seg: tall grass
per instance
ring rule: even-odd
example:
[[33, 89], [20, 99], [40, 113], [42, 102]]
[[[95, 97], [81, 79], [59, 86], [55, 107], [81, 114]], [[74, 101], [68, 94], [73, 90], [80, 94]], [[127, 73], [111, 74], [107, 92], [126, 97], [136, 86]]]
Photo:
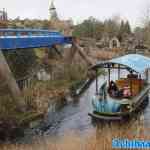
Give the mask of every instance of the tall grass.
[[144, 127], [143, 120], [137, 119], [139, 120], [132, 120], [131, 122], [119, 123], [98, 123], [95, 128], [95, 130], [93, 130], [85, 135], [73, 133], [72, 134], [68, 134], [60, 138], [54, 140], [50, 139], [43, 140], [42, 142], [37, 140], [34, 144], [28, 145], [12, 145], [10, 144], [6, 145], [2, 145], [1, 148], [3, 150], [112, 150], [112, 139], [116, 138], [134, 140], [132, 139], [144, 140], [142, 139], [148, 140], [150, 137], [149, 135], [144, 135], [144, 131], [148, 133], [150, 129], [144, 129]]

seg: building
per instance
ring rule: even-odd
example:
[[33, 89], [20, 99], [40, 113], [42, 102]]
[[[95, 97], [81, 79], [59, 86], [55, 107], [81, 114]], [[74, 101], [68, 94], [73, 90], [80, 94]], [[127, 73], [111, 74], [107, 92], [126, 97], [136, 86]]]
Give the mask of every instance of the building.
[[59, 20], [56, 9], [52, 0], [49, 10], [50, 14], [50, 21], [55, 21]]
[[49, 9], [51, 26], [52, 29], [57, 30], [61, 32], [66, 35], [70, 36], [72, 35], [73, 27], [73, 21], [71, 20], [61, 20], [58, 16], [56, 8], [53, 1], [51, 1], [50, 7]]
[[8, 19], [7, 13], [4, 8], [2, 11], [0, 9], [0, 21], [7, 21]]
[[110, 39], [109, 44], [109, 48], [111, 49], [116, 48], [120, 48], [121, 45], [119, 39], [116, 37], [112, 37], [114, 38]]

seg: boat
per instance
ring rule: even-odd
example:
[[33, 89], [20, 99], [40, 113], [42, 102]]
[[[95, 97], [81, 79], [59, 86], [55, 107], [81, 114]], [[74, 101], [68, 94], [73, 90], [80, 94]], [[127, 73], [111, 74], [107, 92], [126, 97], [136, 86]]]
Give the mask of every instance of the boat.
[[[149, 99], [149, 93], [150, 87], [149, 78], [150, 58], [137, 54], [129, 54], [124, 56], [123, 56], [106, 61], [102, 61], [97, 63], [90, 68], [91, 70], [95, 71], [96, 75], [96, 91], [92, 98], [92, 106], [93, 110], [89, 114], [92, 118], [96, 119], [107, 120], [120, 120], [131, 117], [135, 115], [142, 110], [143, 110], [148, 103]], [[103, 68], [107, 73], [107, 77], [106, 81], [99, 83], [99, 70]], [[111, 75], [112, 70], [115, 70], [116, 74], [115, 75], [117, 76], [115, 81], [114, 82], [112, 78]]]

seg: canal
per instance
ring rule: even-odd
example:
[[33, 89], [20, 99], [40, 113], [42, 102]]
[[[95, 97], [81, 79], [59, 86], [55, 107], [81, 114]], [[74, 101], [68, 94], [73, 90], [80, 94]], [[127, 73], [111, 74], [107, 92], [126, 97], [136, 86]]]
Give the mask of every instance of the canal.
[[[78, 134], [84, 137], [85, 136], [91, 132], [96, 131], [97, 131], [97, 126], [95, 126], [88, 115], [88, 113], [92, 111], [91, 101], [92, 97], [95, 93], [95, 81], [93, 81], [93, 82], [90, 86], [80, 97], [69, 102], [65, 106], [61, 108], [57, 111], [53, 113], [49, 113], [44, 121], [43, 125], [42, 125], [37, 129], [31, 129], [27, 130], [25, 136], [25, 137], [20, 140], [26, 143], [30, 143], [33, 139], [39, 138], [43, 139], [45, 136], [45, 138], [49, 138], [62, 137], [68, 134], [73, 133]], [[148, 106], [145, 110], [138, 118], [138, 119], [131, 121], [131, 124], [134, 126], [135, 130], [142, 124], [142, 126], [148, 126], [150, 125], [150, 121], [149, 117], [150, 113], [150, 105], [148, 105]], [[119, 127], [118, 130], [123, 130], [121, 129], [125, 126], [130, 128], [130, 124], [128, 121], [127, 124], [119, 123]], [[99, 86], [108, 78], [105, 76], [100, 76], [99, 79]], [[117, 75], [116, 71], [112, 71], [112, 76], [110, 77], [114, 80], [117, 79]], [[126, 76], [127, 72], [122, 72], [122, 77]], [[102, 131], [106, 132], [106, 130], [104, 126]], [[115, 125], [111, 123], [111, 126]], [[138, 131], [133, 131], [136, 132]]]

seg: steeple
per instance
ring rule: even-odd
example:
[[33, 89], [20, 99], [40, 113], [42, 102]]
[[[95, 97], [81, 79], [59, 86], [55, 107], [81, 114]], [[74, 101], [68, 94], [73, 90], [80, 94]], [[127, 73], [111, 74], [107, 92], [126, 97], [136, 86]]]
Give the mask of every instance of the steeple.
[[3, 8], [2, 12], [0, 9], [0, 21], [7, 21], [8, 19], [6, 10]]
[[58, 20], [58, 16], [57, 13], [53, 0], [51, 2], [51, 4], [49, 9], [50, 15], [50, 19], [51, 21], [55, 21]]

